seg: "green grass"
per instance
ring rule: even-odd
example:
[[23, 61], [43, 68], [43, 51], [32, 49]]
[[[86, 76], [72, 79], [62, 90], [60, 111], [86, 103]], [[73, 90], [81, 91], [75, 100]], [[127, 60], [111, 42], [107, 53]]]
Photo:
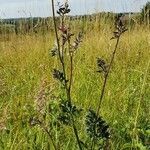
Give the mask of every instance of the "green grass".
[[[59, 85], [52, 77], [52, 69], [58, 66], [57, 61], [50, 56], [50, 48], [52, 48], [55, 38], [53, 33], [48, 33], [43, 36], [39, 34], [33, 35], [11, 35], [8, 41], [0, 41], [0, 150], [25, 150], [29, 149], [34, 150], [42, 150], [53, 149], [51, 141], [45, 132], [44, 133], [40, 127], [31, 127], [29, 124], [30, 117], [34, 115], [36, 110], [35, 103], [36, 98], [42, 89], [44, 92], [46, 102], [57, 107], [58, 100], [52, 97], [60, 95]], [[129, 150], [138, 145], [136, 149], [148, 149], [148, 144], [146, 148], [146, 143], [150, 144], [150, 92], [150, 33], [148, 28], [138, 27], [124, 34], [121, 40], [109, 78], [101, 111], [101, 114], [111, 127], [112, 133], [111, 145], [113, 150], [119, 150], [124, 149]], [[104, 27], [98, 31], [89, 31], [85, 34], [83, 42], [75, 57], [75, 62], [73, 88], [72, 94], [74, 102], [80, 107], [84, 109], [83, 116], [79, 118], [79, 135], [85, 142], [87, 138], [84, 125], [85, 120], [84, 113], [90, 108], [95, 109], [99, 100], [100, 90], [102, 86], [102, 76], [96, 73], [96, 57], [102, 57], [108, 61], [109, 63], [113, 48], [114, 50], [115, 41], [111, 40], [112, 34], [112, 30], [107, 27]], [[72, 136], [71, 128], [62, 126], [59, 130], [54, 129], [53, 134], [56, 139], [55, 143], [59, 142], [61, 149], [72, 150], [77, 148], [74, 136]], [[48, 126], [48, 118], [54, 120], [58, 112], [52, 114], [50, 112], [47, 117], [46, 122]], [[145, 140], [141, 141], [141, 133]]]

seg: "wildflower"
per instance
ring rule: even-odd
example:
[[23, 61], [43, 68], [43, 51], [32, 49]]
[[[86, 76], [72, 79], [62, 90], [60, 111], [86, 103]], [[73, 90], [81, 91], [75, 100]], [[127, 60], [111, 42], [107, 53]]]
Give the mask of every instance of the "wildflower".
[[97, 115], [93, 110], [89, 110], [88, 115], [87, 113], [86, 120], [87, 132], [91, 138], [96, 139], [104, 138], [105, 139], [109, 139], [110, 137], [109, 125], [107, 125], [107, 124], [102, 118], [102, 117], [97, 116]]
[[54, 69], [53, 72], [53, 77], [61, 82], [65, 81], [65, 78], [63, 72], [60, 71], [56, 69]]
[[42, 114], [46, 113], [45, 112], [46, 100], [46, 88], [47, 84], [46, 80], [43, 80], [37, 95], [35, 100], [36, 110]]
[[74, 51], [77, 50], [79, 45], [82, 41], [83, 34], [84, 33], [80, 32], [79, 33], [72, 45], [72, 48]]
[[69, 13], [71, 10], [70, 11], [69, 6], [67, 2], [63, 5], [59, 5], [59, 4], [58, 2], [59, 8], [57, 12], [57, 15], [58, 13], [61, 17], [62, 16]]
[[83, 109], [79, 109], [74, 105], [73, 105], [68, 101], [64, 101], [66, 102], [61, 102], [60, 105], [61, 112], [58, 118], [58, 120], [62, 122], [67, 125], [70, 125], [71, 123], [71, 118], [72, 120], [71, 115], [75, 116], [78, 115], [79, 115], [82, 110]]
[[58, 53], [58, 47], [57, 42], [55, 42], [53, 47], [50, 52], [51, 56], [53, 57], [57, 55]]
[[121, 35], [122, 34], [128, 30], [123, 23], [121, 18], [120, 17], [116, 19], [116, 24], [115, 22], [116, 27], [116, 31], [112, 33], [114, 33], [114, 36], [110, 39], [115, 39], [120, 37]]
[[104, 60], [100, 58], [97, 58], [97, 65], [99, 70], [96, 72], [103, 72], [105, 75], [107, 72], [107, 70], [108, 66]]

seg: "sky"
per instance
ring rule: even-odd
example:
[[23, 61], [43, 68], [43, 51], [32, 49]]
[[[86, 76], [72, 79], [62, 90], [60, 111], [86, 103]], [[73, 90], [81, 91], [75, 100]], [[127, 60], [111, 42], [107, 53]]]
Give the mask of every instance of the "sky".
[[[140, 11], [142, 7], [148, 0], [68, 0], [71, 8], [71, 15], [88, 14], [104, 11], [123, 12], [138, 12]], [[52, 15], [51, 8], [51, 0], [0, 0], [0, 18], [11, 18], [30, 17], [47, 17]], [[58, 0], [59, 2], [63, 2], [65, 0]], [[58, 1], [56, 0], [55, 0], [56, 2]]]

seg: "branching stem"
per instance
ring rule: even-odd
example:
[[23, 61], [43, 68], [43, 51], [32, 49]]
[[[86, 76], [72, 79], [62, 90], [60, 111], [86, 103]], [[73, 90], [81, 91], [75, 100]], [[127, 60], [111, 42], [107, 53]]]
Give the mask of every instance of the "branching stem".
[[[62, 50], [61, 47], [60, 42], [58, 34], [56, 20], [55, 13], [54, 0], [50, 0], [52, 1], [52, 7], [53, 17], [55, 32], [56, 39], [57, 41], [58, 51], [59, 57], [63, 72], [65, 81], [64, 85], [65, 87], [67, 99], [70, 103], [72, 103], [71, 96], [71, 88], [72, 84], [73, 72], [73, 56], [70, 55], [70, 79], [69, 86], [68, 88], [67, 80], [66, 71], [64, 57], [64, 46], [62, 41]], [[74, 119], [73, 114], [70, 114], [70, 116], [72, 120], [72, 127], [77, 141], [79, 149], [82, 150], [82, 148], [81, 143], [79, 138], [77, 129], [75, 123]], [[61, 24], [64, 29], [64, 14], [62, 17], [62, 20]], [[68, 44], [70, 43], [68, 38]], [[69, 47], [70, 49], [70, 46]]]
[[111, 68], [112, 67], [115, 56], [119, 42], [120, 38], [120, 35], [117, 39], [116, 43], [115, 48], [112, 54], [110, 64], [109, 64], [107, 72], [106, 72], [103, 84], [101, 92], [98, 106], [97, 111], [97, 116], [99, 114], [101, 107], [103, 99], [105, 92], [107, 82]]
[[[103, 84], [102, 89], [100, 95], [100, 97], [97, 110], [97, 116], [98, 116], [100, 111], [103, 99], [105, 92], [107, 82], [111, 68], [112, 67], [115, 56], [119, 42], [120, 38], [120, 36], [118, 36], [117, 39], [115, 47], [113, 52], [111, 58], [110, 64], [109, 64], [107, 72], [106, 72]], [[93, 138], [91, 146], [91, 150], [93, 150], [93, 149], [95, 146], [95, 138]]]

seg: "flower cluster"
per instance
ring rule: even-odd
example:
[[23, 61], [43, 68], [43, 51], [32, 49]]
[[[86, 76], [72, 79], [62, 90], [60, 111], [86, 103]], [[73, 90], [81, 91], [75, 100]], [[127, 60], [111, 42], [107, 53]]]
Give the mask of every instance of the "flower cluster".
[[60, 114], [58, 118], [59, 121], [63, 122], [63, 124], [70, 125], [71, 124], [71, 120], [72, 120], [71, 116], [76, 116], [83, 110], [81, 109], [76, 109], [78, 108], [74, 105], [73, 105], [68, 101], [63, 102], [63, 100], [60, 104], [61, 113]]
[[59, 2], [58, 4], [59, 8], [57, 12], [57, 15], [58, 13], [61, 17], [62, 16], [69, 13], [71, 10], [70, 11], [69, 6], [67, 2], [63, 5], [59, 5]]
[[60, 71], [56, 69], [54, 69], [53, 72], [53, 77], [61, 82], [66, 81], [64, 76], [63, 72]]
[[72, 45], [72, 49], [74, 49], [74, 51], [77, 50], [79, 45], [82, 41], [83, 33], [81, 32], [80, 31], [74, 42]]
[[57, 55], [58, 53], [58, 47], [56, 42], [50, 52], [51, 56], [53, 57]]
[[104, 74], [104, 76], [107, 72], [108, 68], [108, 66], [105, 61], [101, 58], [97, 58], [97, 62], [98, 70], [97, 72], [101, 73], [102, 71]]
[[107, 125], [107, 124], [101, 117], [97, 116], [97, 115], [93, 110], [89, 110], [89, 111], [86, 117], [86, 121], [87, 133], [89, 134], [90, 138], [99, 140], [99, 139], [103, 138], [104, 139], [109, 139], [110, 137], [110, 132], [109, 125]]
[[122, 19], [120, 18], [121, 17], [117, 18], [115, 23], [116, 27], [116, 31], [112, 33], [114, 33], [114, 36], [110, 39], [115, 39], [120, 37], [122, 34], [128, 30], [123, 23]]

